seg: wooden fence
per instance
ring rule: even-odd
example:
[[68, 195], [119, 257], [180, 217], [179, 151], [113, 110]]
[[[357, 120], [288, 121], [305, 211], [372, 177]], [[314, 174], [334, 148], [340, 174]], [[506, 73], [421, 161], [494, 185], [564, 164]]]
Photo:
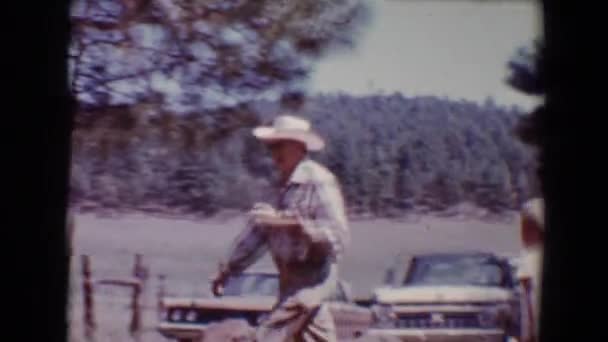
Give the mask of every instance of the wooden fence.
[[[95, 291], [101, 287], [118, 287], [130, 289], [131, 298], [129, 307], [131, 315], [130, 321], [127, 329], [131, 336], [137, 340], [142, 330], [142, 307], [141, 298], [144, 291], [149, 274], [149, 269], [143, 264], [143, 256], [140, 254], [135, 254], [131, 276], [121, 277], [101, 278], [97, 279], [93, 276], [91, 259], [89, 255], [81, 255], [81, 270], [82, 282], [84, 335], [87, 340], [93, 339], [97, 328], [97, 323], [95, 313]], [[165, 294], [164, 283], [164, 275], [159, 276], [160, 284], [157, 294], [157, 309], [160, 313], [163, 308], [162, 299]]]

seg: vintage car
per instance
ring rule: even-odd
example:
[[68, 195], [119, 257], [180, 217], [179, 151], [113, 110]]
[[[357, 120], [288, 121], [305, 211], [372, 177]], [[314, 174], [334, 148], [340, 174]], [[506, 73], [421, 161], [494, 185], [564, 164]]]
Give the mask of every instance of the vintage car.
[[519, 334], [519, 301], [513, 276], [513, 268], [509, 261], [490, 253], [478, 252], [417, 255], [404, 259], [400, 257], [397, 264], [387, 271], [383, 286], [374, 290], [372, 309], [374, 316], [374, 322], [368, 332], [369, 336], [395, 337], [400, 341], [513, 341]]
[[[157, 328], [164, 337], [184, 342], [204, 341], [206, 328], [212, 323], [216, 323], [228, 319], [240, 319], [245, 321], [251, 326], [256, 326], [264, 316], [268, 314], [276, 301], [278, 289], [278, 275], [273, 271], [257, 271], [244, 272], [240, 275], [229, 278], [225, 286], [223, 296], [219, 297], [199, 298], [174, 298], [170, 297], [162, 299], [164, 310]], [[340, 281], [337, 291], [329, 303], [336, 325], [339, 338], [347, 338], [352, 339], [361, 336], [372, 325], [372, 314], [371, 309], [356, 305], [351, 296], [350, 285], [344, 281]]]

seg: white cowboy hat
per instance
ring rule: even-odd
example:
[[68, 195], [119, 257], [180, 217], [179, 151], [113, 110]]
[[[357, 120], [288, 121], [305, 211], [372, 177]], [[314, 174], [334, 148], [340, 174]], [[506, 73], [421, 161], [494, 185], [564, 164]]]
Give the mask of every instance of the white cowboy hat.
[[272, 126], [262, 126], [258, 127], [253, 130], [253, 135], [262, 141], [269, 142], [279, 140], [294, 140], [303, 143], [309, 151], [317, 151], [323, 149], [325, 145], [324, 141], [318, 134], [311, 130], [311, 125], [309, 121], [299, 117], [291, 115], [282, 115], [276, 117], [273, 121]]

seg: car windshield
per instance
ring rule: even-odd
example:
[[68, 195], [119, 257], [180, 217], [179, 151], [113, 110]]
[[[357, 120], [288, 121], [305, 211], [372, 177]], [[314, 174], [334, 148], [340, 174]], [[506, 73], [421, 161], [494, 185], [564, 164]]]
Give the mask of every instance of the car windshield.
[[410, 271], [403, 285], [467, 285], [490, 286], [504, 286], [506, 281], [505, 269], [500, 264], [497, 260], [481, 257], [449, 256], [451, 257], [428, 257], [414, 258]]
[[243, 274], [236, 276], [230, 277], [225, 285], [224, 291], [224, 295], [231, 296], [276, 296], [278, 292], [278, 279], [276, 275], [259, 273], [251, 273], [249, 274]]

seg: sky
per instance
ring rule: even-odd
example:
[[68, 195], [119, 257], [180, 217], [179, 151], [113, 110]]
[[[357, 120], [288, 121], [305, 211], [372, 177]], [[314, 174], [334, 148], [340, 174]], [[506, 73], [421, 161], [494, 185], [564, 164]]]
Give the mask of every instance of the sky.
[[429, 95], [482, 102], [490, 95], [500, 105], [517, 105], [523, 108], [530, 108], [539, 103], [540, 99], [522, 94], [512, 89], [503, 82], [508, 72], [506, 65], [507, 61], [519, 46], [526, 45], [539, 35], [541, 22], [540, 11], [535, 1], [520, 1], [420, 0], [367, 0], [372, 6], [372, 20], [359, 36], [355, 50], [337, 52], [319, 61], [309, 80], [309, 88], [313, 93], [340, 91], [357, 95], [400, 92], [406, 96]]

